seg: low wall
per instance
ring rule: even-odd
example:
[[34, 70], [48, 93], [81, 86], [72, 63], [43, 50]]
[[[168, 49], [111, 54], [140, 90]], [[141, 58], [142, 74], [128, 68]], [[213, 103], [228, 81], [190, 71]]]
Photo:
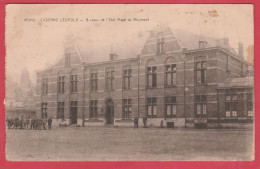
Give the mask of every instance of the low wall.
[[130, 118], [132, 119], [114, 119], [114, 126], [119, 127], [134, 127], [134, 119]]
[[[146, 127], [151, 128], [156, 127], [154, 128], [158, 128], [161, 127], [161, 120], [163, 123], [162, 127], [167, 128], [167, 122], [174, 122], [174, 128], [180, 128], [185, 127], [185, 118], [174, 118], [170, 119], [170, 118], [165, 120], [164, 118], [147, 118]], [[235, 129], [253, 129], [254, 127], [254, 123], [226, 123], [222, 122], [220, 123], [212, 122], [208, 122], [208, 120], [205, 124], [206, 128], [210, 128]], [[84, 126], [89, 127], [102, 127], [106, 126], [106, 124], [105, 119], [85, 119]], [[121, 119], [117, 118], [119, 119], [114, 119], [114, 126], [117, 127], [134, 127], [134, 120], [133, 118], [129, 119]], [[55, 129], [55, 127], [66, 126], [70, 126], [70, 120], [68, 119], [63, 120], [59, 119], [53, 119], [52, 121], [52, 125]], [[186, 128], [196, 128], [195, 126], [196, 120], [186, 120]], [[144, 127], [143, 118], [139, 118], [138, 122], [138, 126], [139, 128], [143, 128]], [[82, 119], [77, 119], [77, 126], [82, 126]]]
[[[185, 119], [183, 118], [174, 118], [170, 119], [158, 118], [148, 118], [146, 124], [147, 122], [147, 127], [162, 127], [166, 128], [167, 126], [167, 122], [173, 122], [174, 124], [174, 128], [186, 127], [185, 126]], [[144, 126], [142, 117], [140, 120], [139, 118], [139, 126], [142, 127]], [[162, 126], [161, 124], [162, 122]]]
[[93, 127], [91, 126], [96, 127], [101, 126], [99, 127], [104, 126], [105, 126], [105, 120], [103, 119], [85, 119], [84, 124], [84, 126], [89, 127]]

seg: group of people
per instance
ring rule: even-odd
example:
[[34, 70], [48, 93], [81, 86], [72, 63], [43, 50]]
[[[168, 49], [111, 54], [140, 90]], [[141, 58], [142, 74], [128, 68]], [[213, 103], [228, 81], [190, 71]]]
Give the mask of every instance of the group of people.
[[47, 119], [48, 118], [42, 119], [32, 119], [30, 118], [26, 119], [20, 118], [20, 119], [16, 117], [17, 118], [14, 118], [6, 119], [6, 124], [9, 129], [22, 129], [41, 130], [45, 130], [49, 129], [50, 130], [52, 126], [52, 120], [51, 118]]

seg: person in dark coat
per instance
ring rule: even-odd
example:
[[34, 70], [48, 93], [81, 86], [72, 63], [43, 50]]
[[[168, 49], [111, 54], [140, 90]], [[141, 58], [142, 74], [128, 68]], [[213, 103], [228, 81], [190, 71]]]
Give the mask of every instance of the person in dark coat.
[[134, 119], [134, 128], [138, 128], [138, 118], [136, 116]]
[[145, 129], [147, 126], [147, 117], [143, 117], [143, 121], [144, 127]]
[[48, 128], [50, 131], [52, 124], [52, 119], [50, 117], [48, 120]]

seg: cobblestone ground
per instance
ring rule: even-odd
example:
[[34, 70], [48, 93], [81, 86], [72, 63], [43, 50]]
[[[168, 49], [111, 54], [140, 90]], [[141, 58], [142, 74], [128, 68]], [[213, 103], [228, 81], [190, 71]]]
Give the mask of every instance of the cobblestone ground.
[[238, 130], [207, 130], [185, 129], [180, 130], [176, 129], [171, 129], [141, 128], [135, 129], [131, 128], [79, 127], [63, 127], [50, 130], [23, 130], [7, 129], [6, 154], [7, 160], [16, 161], [57, 161], [61, 160], [68, 161], [101, 161], [105, 160], [114, 161], [159, 161], [194, 160], [253, 160], [254, 156], [254, 146], [253, 144], [254, 136], [254, 131]]

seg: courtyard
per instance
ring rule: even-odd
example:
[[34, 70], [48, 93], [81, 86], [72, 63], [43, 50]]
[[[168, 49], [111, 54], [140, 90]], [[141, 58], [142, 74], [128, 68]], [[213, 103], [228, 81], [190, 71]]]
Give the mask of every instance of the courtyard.
[[59, 127], [51, 130], [30, 130], [6, 129], [6, 159], [12, 161], [100, 161], [180, 161], [187, 160], [191, 161], [226, 160], [254, 160], [254, 132], [249, 130], [239, 130], [195, 129], [139, 128], [138, 129], [130, 128], [98, 127]]

